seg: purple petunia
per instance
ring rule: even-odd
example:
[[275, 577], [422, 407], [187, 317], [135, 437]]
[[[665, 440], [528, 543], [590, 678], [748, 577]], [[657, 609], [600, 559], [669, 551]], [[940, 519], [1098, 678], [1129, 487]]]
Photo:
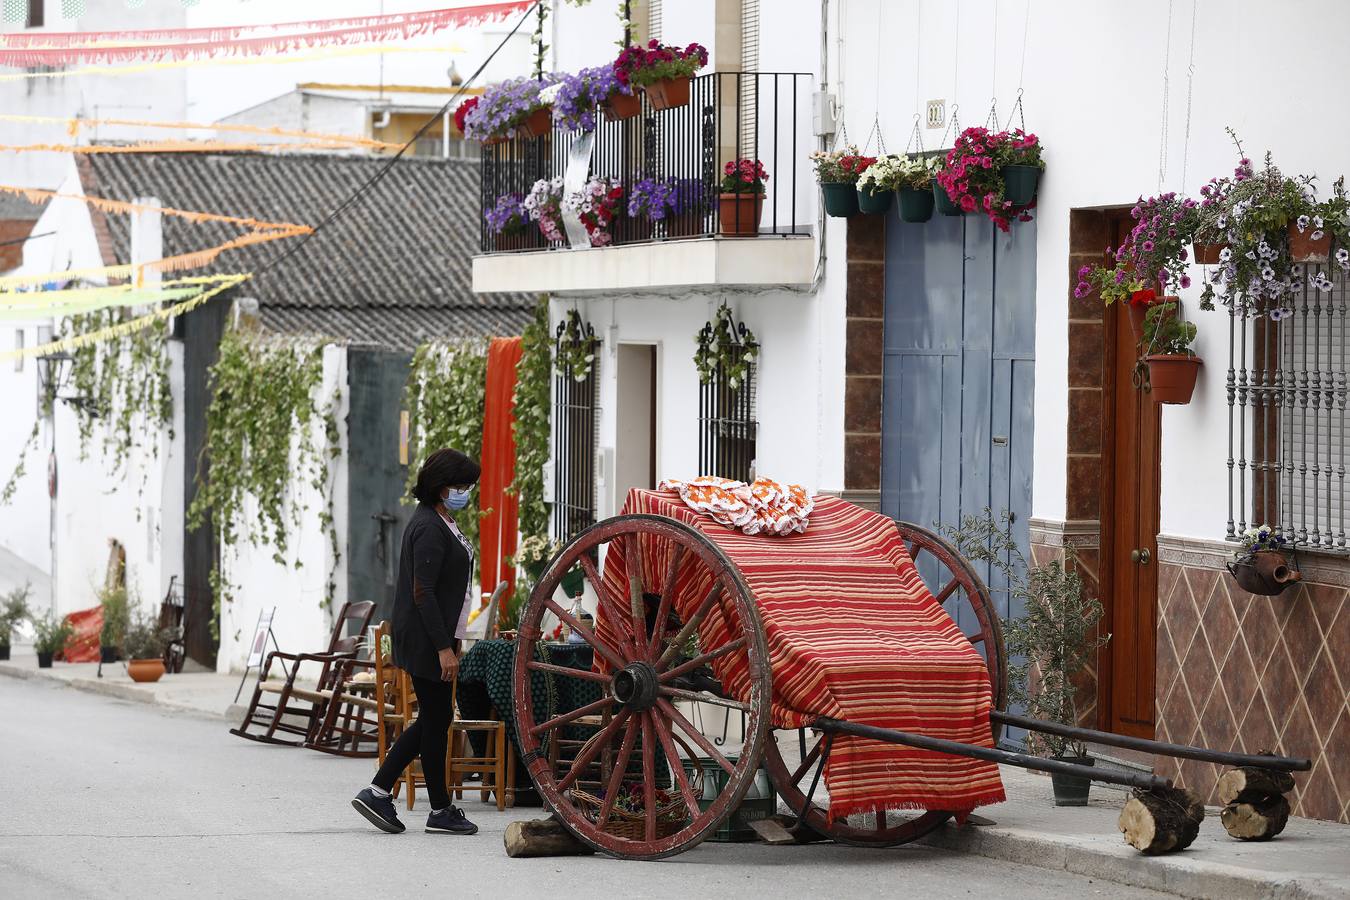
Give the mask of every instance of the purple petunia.
[[484, 91], [481, 100], [465, 117], [465, 135], [468, 139], [480, 141], [495, 137], [514, 137], [517, 129], [532, 112], [544, 105], [539, 98], [539, 92], [557, 82], [557, 76], [547, 72], [541, 79], [523, 78], [506, 80]]
[[529, 218], [524, 205], [525, 196], [520, 193], [509, 193], [499, 197], [492, 207], [485, 211], [484, 216], [489, 228], [493, 234], [516, 234], [522, 230]]
[[596, 128], [596, 108], [617, 93], [632, 95], [633, 89], [631, 85], [620, 83], [611, 64], [580, 70], [577, 74], [563, 74], [553, 106], [553, 119], [556, 126], [565, 131], [590, 131]]

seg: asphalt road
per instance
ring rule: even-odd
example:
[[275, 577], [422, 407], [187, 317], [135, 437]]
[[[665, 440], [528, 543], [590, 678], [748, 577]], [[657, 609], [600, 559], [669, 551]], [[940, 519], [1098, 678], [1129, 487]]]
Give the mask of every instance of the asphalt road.
[[691, 852], [657, 863], [633, 863], [598, 857], [510, 860], [501, 846], [505, 825], [514, 819], [538, 817], [538, 810], [508, 810], [505, 814], [467, 797], [463, 806], [482, 831], [469, 838], [424, 834], [425, 800], [403, 817], [410, 830], [401, 836], [377, 833], [350, 808], [349, 799], [373, 774], [373, 763], [247, 742], [228, 735], [226, 723], [93, 695], [46, 683], [0, 678], [0, 895], [6, 898], [143, 897], [412, 897], [431, 896], [659, 898], [752, 897], [980, 897], [992, 900], [1062, 897], [1156, 898], [1164, 895], [1081, 877], [924, 847], [871, 850], [826, 844], [781, 847], [705, 843]]

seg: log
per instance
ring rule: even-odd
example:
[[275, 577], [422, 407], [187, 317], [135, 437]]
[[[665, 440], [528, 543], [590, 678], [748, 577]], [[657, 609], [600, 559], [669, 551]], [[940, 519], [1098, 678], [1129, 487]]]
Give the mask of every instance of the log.
[[593, 854], [594, 850], [578, 840], [555, 819], [549, 819], [517, 821], [509, 823], [505, 831], [504, 842], [507, 855], [512, 858], [577, 855]]
[[1165, 788], [1146, 791], [1136, 790], [1126, 803], [1119, 817], [1118, 826], [1128, 844], [1148, 855], [1156, 855], [1184, 849], [1195, 840], [1204, 817], [1204, 806], [1199, 797], [1190, 790]]
[[1294, 788], [1294, 779], [1288, 772], [1256, 767], [1240, 767], [1223, 773], [1217, 781], [1217, 798], [1220, 805], [1229, 805], [1262, 799], [1291, 792]]
[[1263, 799], [1231, 804], [1223, 809], [1220, 816], [1223, 826], [1232, 837], [1247, 841], [1261, 841], [1268, 840], [1279, 834], [1286, 826], [1290, 812], [1289, 801], [1282, 795], [1272, 795]]

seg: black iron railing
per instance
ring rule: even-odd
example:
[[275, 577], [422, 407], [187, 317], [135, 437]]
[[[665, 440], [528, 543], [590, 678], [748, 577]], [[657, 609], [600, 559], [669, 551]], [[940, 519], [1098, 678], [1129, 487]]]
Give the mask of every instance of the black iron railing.
[[[558, 324], [555, 345], [555, 380], [553, 424], [554, 490], [553, 516], [555, 537], [565, 542], [596, 522], [595, 485], [595, 454], [597, 445], [599, 341], [589, 323], [583, 322], [574, 310]], [[570, 361], [584, 359], [585, 355], [593, 357], [589, 363], [574, 369]]]
[[[1350, 449], [1350, 279], [1334, 265], [1303, 265], [1303, 287], [1281, 299], [1284, 316], [1275, 322], [1267, 315], [1251, 319], [1234, 310], [1231, 317], [1227, 392], [1229, 407], [1229, 499], [1228, 538], [1237, 540], [1247, 527], [1270, 523], [1286, 540], [1308, 549], [1348, 553], [1346, 470]], [[1306, 278], [1320, 270], [1332, 281], [1329, 293], [1310, 286]]]
[[[641, 91], [641, 113], [617, 122], [598, 112], [588, 176], [615, 178], [626, 188], [621, 213], [611, 227], [614, 245], [717, 235], [723, 228], [717, 195], [725, 164], [741, 157], [759, 159], [770, 173], [757, 228], [759, 235], [810, 235], [814, 205], [807, 156], [813, 146], [805, 125], [809, 122], [810, 76], [805, 73], [723, 72], [692, 78], [689, 103], [673, 109], [657, 110]], [[583, 133], [554, 130], [542, 136], [482, 145], [480, 208], [485, 211], [506, 194], [527, 195], [537, 180], [564, 176], [572, 146]], [[626, 216], [627, 189], [641, 179], [665, 181], [674, 189], [678, 207], [661, 221]], [[494, 235], [480, 216], [481, 251], [537, 250], [566, 245], [547, 241], [532, 225], [524, 235]], [[744, 206], [729, 207], [729, 226], [751, 224], [740, 219], [754, 214]]]

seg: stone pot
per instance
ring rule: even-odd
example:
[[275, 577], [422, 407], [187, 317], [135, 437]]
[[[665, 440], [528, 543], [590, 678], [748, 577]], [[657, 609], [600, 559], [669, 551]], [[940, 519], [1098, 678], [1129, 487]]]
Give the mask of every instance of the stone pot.
[[859, 186], [857, 190], [857, 203], [859, 211], [865, 214], [884, 214], [889, 211], [895, 198], [895, 192], [890, 190], [880, 190]]
[[690, 85], [691, 79], [688, 75], [682, 77], [658, 80], [646, 86], [644, 90], [653, 107], [658, 110], [669, 110], [687, 105], [690, 97]]
[[722, 193], [718, 195], [720, 231], [723, 236], [757, 236], [764, 198], [764, 194], [745, 192], [740, 193]]
[[1041, 171], [1038, 166], [1016, 165], [1010, 165], [1002, 168], [1001, 173], [1004, 181], [1005, 191], [1005, 198], [1017, 207], [1025, 206], [1034, 200], [1037, 190], [1039, 178]]
[[1145, 357], [1149, 369], [1150, 395], [1155, 402], [1182, 405], [1190, 403], [1202, 361], [1198, 356], [1151, 354]]
[[163, 660], [159, 658], [153, 659], [138, 659], [130, 660], [127, 664], [127, 671], [132, 680], [139, 683], [157, 682], [166, 672]]
[[935, 179], [933, 183], [932, 190], [935, 200], [935, 207], [938, 213], [945, 216], [960, 216], [965, 214], [957, 203], [953, 202], [948, 194]]
[[607, 120], [611, 122], [622, 121], [635, 117], [641, 113], [641, 98], [635, 93], [631, 94], [615, 93], [608, 98], [602, 106]]
[[847, 217], [859, 214], [858, 193], [854, 184], [846, 182], [820, 183], [826, 215], [830, 217]]
[[904, 187], [898, 191], [899, 209], [899, 216], [902, 221], [910, 223], [922, 223], [930, 220], [934, 211], [935, 199], [933, 191]]
[[1228, 563], [1228, 568], [1238, 585], [1248, 593], [1265, 596], [1277, 596], [1302, 579], [1301, 572], [1292, 566], [1290, 559], [1282, 552], [1270, 550], [1263, 550], [1252, 554], [1250, 559]]
[[1331, 236], [1329, 230], [1323, 230], [1322, 237], [1316, 240], [1311, 239], [1314, 229], [1310, 226], [1300, 233], [1296, 223], [1290, 222], [1287, 227], [1290, 255], [1295, 263], [1325, 263], [1330, 256]]
[[[1054, 773], [1051, 774], [1055, 806], [1086, 806], [1088, 802], [1091, 780], [1084, 777]], [[1053, 756], [1056, 761], [1092, 767], [1094, 760], [1090, 757]]]
[[1206, 265], [1214, 265], [1219, 264], [1222, 250], [1230, 246], [1226, 243], [1205, 243], [1195, 242], [1192, 246], [1192, 253], [1194, 262]]

